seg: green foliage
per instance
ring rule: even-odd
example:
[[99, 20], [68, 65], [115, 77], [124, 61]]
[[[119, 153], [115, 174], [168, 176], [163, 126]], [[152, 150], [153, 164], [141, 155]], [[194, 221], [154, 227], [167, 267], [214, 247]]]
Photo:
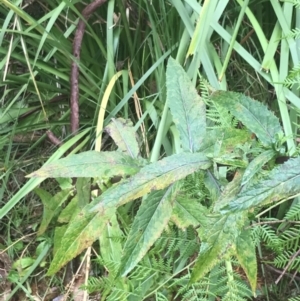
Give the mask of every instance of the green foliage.
[[[300, 165], [299, 158], [292, 158], [282, 165], [275, 167], [261, 179], [255, 176], [275, 157], [282, 154], [282, 131], [278, 119], [264, 106], [256, 101], [237, 93], [219, 91], [206, 98], [216, 117], [206, 117], [203, 100], [195, 95], [195, 91], [186, 76], [184, 71], [175, 60], [170, 58], [167, 69], [168, 104], [179, 132], [183, 150], [181, 154], [175, 154], [159, 161], [141, 166], [134, 135], [130, 127], [121, 128], [125, 121], [115, 120], [106, 129], [119, 147], [119, 151], [98, 153], [88, 152], [68, 157], [49, 164], [34, 173], [30, 176], [88, 176], [97, 176], [89, 170], [98, 170], [97, 177], [130, 176], [119, 183], [110, 187], [81, 208], [77, 214], [72, 217], [64, 233], [57, 236], [56, 251], [48, 273], [52, 274], [90, 245], [99, 237], [103, 247], [102, 263], [109, 271], [109, 276], [91, 281], [89, 289], [94, 289], [96, 284], [109, 298], [130, 299], [129, 295], [138, 296], [144, 291], [136, 281], [146, 281], [148, 291], [153, 285], [154, 281], [147, 272], [149, 268], [169, 274], [169, 281], [172, 277], [172, 270], [187, 269], [187, 260], [192, 254], [187, 246], [178, 248], [174, 241], [166, 249], [160, 249], [159, 244], [163, 243], [162, 234], [172, 221], [182, 229], [197, 228], [197, 234], [201, 242], [199, 255], [193, 267], [191, 275], [184, 279], [197, 289], [196, 298], [204, 298], [204, 292], [197, 283], [209, 275], [225, 259], [227, 278], [227, 289], [222, 292], [224, 300], [242, 300], [247, 294], [248, 288], [233, 277], [231, 256], [235, 257], [247, 276], [252, 292], [256, 293], [257, 267], [254, 241], [246, 228], [249, 224], [249, 210], [299, 193], [299, 171], [293, 167]], [[143, 196], [142, 202], [135, 216], [125, 243], [116, 242], [115, 248], [110, 247], [108, 236], [122, 236], [115, 215], [117, 208], [135, 200]], [[254, 236], [263, 238], [269, 246], [279, 249], [285, 247], [269, 227], [260, 227]], [[296, 245], [299, 240], [292, 240], [293, 235], [297, 233], [298, 229], [292, 228], [280, 240], [285, 240], [287, 246]], [[257, 144], [246, 129], [254, 133], [264, 147], [255, 159], [251, 156], [252, 148], [257, 149]], [[224, 176], [218, 171], [218, 163], [229, 167]], [[241, 130], [232, 119], [226, 109], [242, 124]], [[228, 180], [229, 171], [236, 172], [232, 180]], [[185, 298], [189, 298], [191, 291], [183, 289]], [[211, 127], [205, 129], [206, 118], [210, 119]], [[126, 275], [133, 284], [123, 282]], [[155, 289], [157, 300], [163, 296]], [[113, 277], [117, 277], [117, 282], [113, 285]], [[298, 216], [293, 211], [288, 216]], [[212, 277], [214, 280], [213, 284], [220, 282]], [[175, 262], [177, 251], [179, 256]], [[127, 288], [134, 287], [133, 291]]]
[[[72, 86], [69, 81], [75, 29], [86, 3], [67, 1], [32, 2], [2, 0], [0, 8], [1, 28], [0, 36], [1, 70], [0, 146], [1, 198], [0, 215], [11, 234], [11, 222], [19, 230], [18, 205], [35, 201], [34, 190], [42, 201], [44, 211], [38, 234], [51, 236], [54, 225], [54, 259], [49, 271], [53, 273], [94, 241], [99, 240], [99, 277], [91, 284], [96, 291], [97, 284], [104, 300], [172, 300], [179, 290], [177, 298], [185, 300], [241, 300], [250, 297], [247, 282], [254, 293], [257, 274], [255, 246], [267, 245], [276, 255], [275, 261], [278, 268], [285, 269], [296, 253], [299, 242], [299, 209], [297, 204], [283, 201], [299, 193], [298, 158], [290, 158], [284, 165], [277, 166], [282, 157], [299, 155], [294, 136], [299, 136], [299, 95], [294, 87], [299, 81], [299, 52], [295, 42], [300, 30], [291, 30], [299, 16], [299, 0], [285, 1], [181, 1], [109, 0], [87, 22], [80, 55], [79, 74], [80, 134], [69, 140], [69, 96]], [[35, 172], [53, 151], [45, 140], [47, 130], [53, 131], [63, 143], [43, 167]], [[15, 193], [10, 189], [19, 169], [36, 177], [25, 183], [18, 183]], [[47, 181], [42, 188], [36, 188], [45, 177], [69, 177], [66, 185], [61, 185], [61, 179]], [[100, 133], [104, 127], [102, 152], [88, 151], [95, 144], [100, 151]], [[35, 139], [19, 143], [15, 139], [28, 134]], [[264, 225], [254, 226], [262, 208]], [[31, 216], [27, 223], [34, 230], [39, 221], [31, 222]], [[280, 117], [280, 123], [268, 109], [267, 105]], [[281, 218], [264, 219], [267, 213]], [[293, 262], [287, 269], [293, 271], [298, 266]], [[23, 279], [15, 284], [24, 290]], [[244, 94], [221, 91], [227, 88]], [[176, 59], [163, 63], [172, 54]], [[260, 99], [262, 103], [252, 100], [249, 96]], [[152, 276], [154, 269], [162, 271]], [[294, 70], [286, 77], [291, 66]]]

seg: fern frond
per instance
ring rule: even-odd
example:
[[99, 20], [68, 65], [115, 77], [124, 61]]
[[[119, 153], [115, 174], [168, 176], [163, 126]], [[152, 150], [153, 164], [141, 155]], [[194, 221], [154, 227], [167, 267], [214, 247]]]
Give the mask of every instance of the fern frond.
[[[300, 296], [296, 296], [298, 297], [293, 297], [288, 299], [288, 301], [300, 301]], [[299, 0], [299, 2], [300, 2], [300, 1]]]
[[300, 80], [300, 64], [299, 64], [293, 68], [292, 71], [289, 72], [289, 74], [284, 81], [283, 85], [289, 88], [290, 88], [295, 84], [297, 84], [299, 88]]
[[157, 292], [156, 292], [155, 296], [155, 300], [158, 301], [168, 301], [169, 300], [163, 293]]
[[293, 206], [291, 206], [291, 207], [285, 215], [284, 219], [290, 221], [299, 221], [300, 219], [300, 203], [297, 204]]
[[286, 230], [280, 235], [281, 240], [283, 241], [282, 246], [292, 251], [296, 252], [299, 247], [300, 237], [300, 225], [296, 225], [292, 227], [290, 227]]
[[265, 225], [260, 225], [256, 227], [252, 230], [252, 234], [253, 240], [256, 244], [261, 240], [265, 242], [267, 246], [278, 253], [283, 249], [282, 242], [282, 241], [278, 236], [273, 228], [272, 229], [269, 225], [263, 224]]
[[298, 257], [294, 257], [295, 252], [290, 251], [286, 251], [277, 256], [274, 261], [274, 265], [279, 268], [284, 269], [289, 264], [287, 271], [295, 270], [299, 270], [300, 268], [300, 258]]
[[[287, 39], [291, 38], [296, 39], [300, 37], [300, 28], [296, 28], [292, 29], [286, 36], [283, 37]], [[299, 6], [300, 8], [300, 5]]]

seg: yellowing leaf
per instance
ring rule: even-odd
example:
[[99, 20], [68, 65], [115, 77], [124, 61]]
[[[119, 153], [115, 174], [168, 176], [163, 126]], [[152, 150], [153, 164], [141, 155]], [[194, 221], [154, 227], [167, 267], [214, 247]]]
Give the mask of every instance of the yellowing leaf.
[[137, 158], [139, 154], [139, 148], [136, 136], [136, 132], [132, 126], [132, 122], [128, 120], [126, 120], [122, 118], [117, 118], [119, 119], [112, 118], [112, 122], [105, 128], [106, 132], [111, 136], [120, 150], [127, 153], [127, 155], [131, 156], [133, 158]]
[[92, 211], [103, 210], [108, 207], [119, 206], [133, 200], [143, 196], [152, 191], [164, 189], [173, 183], [200, 169], [207, 169], [211, 164], [209, 160], [202, 154], [196, 153], [183, 153], [175, 155], [163, 159], [159, 161], [148, 165], [144, 167], [135, 175], [130, 178], [125, 180], [118, 185], [105, 191], [101, 196], [95, 199], [92, 203], [94, 206]]
[[142, 160], [135, 160], [126, 154], [119, 152], [106, 152], [89, 151], [78, 154], [72, 155], [48, 164], [27, 176], [28, 177], [104, 177], [110, 177], [118, 175], [121, 176], [126, 176], [134, 174], [141, 168]]
[[257, 262], [256, 257], [255, 246], [252, 239], [250, 230], [244, 230], [240, 235], [237, 240], [236, 247], [236, 255], [239, 262], [243, 268], [246, 274], [253, 292], [255, 295], [257, 280]]

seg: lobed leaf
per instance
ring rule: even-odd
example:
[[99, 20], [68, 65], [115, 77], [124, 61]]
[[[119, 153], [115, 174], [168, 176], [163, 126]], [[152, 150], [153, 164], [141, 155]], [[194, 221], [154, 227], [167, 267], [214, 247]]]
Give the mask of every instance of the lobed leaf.
[[75, 154], [48, 164], [27, 176], [28, 177], [90, 177], [112, 177], [117, 175], [120, 176], [126, 176], [134, 174], [140, 170], [142, 164], [140, 160], [136, 160], [123, 153], [114, 151], [110, 152], [87, 151], [79, 154]]
[[206, 123], [205, 104], [197, 92], [183, 68], [173, 58], [169, 58], [166, 75], [167, 85], [167, 102], [170, 108], [174, 122], [179, 131], [182, 143], [183, 150], [194, 152], [198, 151], [206, 131]]
[[209, 160], [202, 154], [194, 153], [181, 153], [183, 154], [174, 155], [144, 167], [139, 173], [129, 179], [125, 180], [119, 184], [108, 189], [100, 196], [96, 198], [89, 204], [82, 209], [70, 222], [69, 226], [62, 239], [58, 250], [52, 262], [48, 272], [49, 275], [54, 273], [70, 260], [79, 254], [86, 248], [90, 246], [101, 234], [110, 218], [115, 214], [116, 207], [138, 198], [154, 190], [160, 190], [179, 180], [201, 168], [208, 168], [211, 164]]
[[108, 207], [113, 207], [122, 205], [130, 201], [143, 196], [152, 191], [164, 189], [173, 183], [200, 169], [206, 169], [210, 167], [211, 163], [203, 154], [195, 153], [181, 153], [163, 159], [157, 162], [148, 165], [144, 167], [135, 175], [116, 186], [109, 189], [91, 203], [94, 204], [92, 211], [102, 210]]
[[245, 125], [248, 129], [252, 131], [265, 146], [271, 146], [274, 142], [277, 134], [282, 132], [282, 128], [278, 119], [272, 112], [268, 110], [266, 106], [259, 102], [243, 94], [233, 92], [223, 91], [216, 91], [211, 97], [211, 99], [230, 111], [232, 115], [233, 115]]

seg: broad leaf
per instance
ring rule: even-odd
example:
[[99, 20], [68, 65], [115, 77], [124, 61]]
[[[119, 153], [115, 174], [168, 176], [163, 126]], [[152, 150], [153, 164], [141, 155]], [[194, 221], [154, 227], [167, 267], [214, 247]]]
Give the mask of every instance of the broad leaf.
[[272, 112], [268, 110], [266, 106], [259, 102], [250, 98], [243, 94], [233, 92], [223, 91], [216, 91], [211, 97], [211, 99], [228, 110], [250, 130], [256, 135], [263, 144], [267, 146], [271, 146], [275, 142], [276, 134], [281, 133], [282, 129], [278, 119]]
[[62, 238], [61, 241], [57, 242], [58, 246], [58, 250], [55, 254], [47, 273], [48, 275], [52, 275], [58, 271], [64, 265], [83, 251], [83, 250], [92, 245], [93, 242], [99, 237], [110, 217], [115, 214], [115, 208], [106, 209], [106, 211], [104, 212], [89, 213], [89, 205], [88, 205], [80, 211], [78, 215], [71, 220], [69, 225]]
[[160, 190], [196, 171], [200, 169], [206, 169], [210, 167], [211, 163], [203, 154], [195, 153], [181, 153], [163, 159], [157, 162], [148, 165], [144, 167], [135, 175], [130, 178], [125, 180], [118, 185], [109, 189], [93, 201], [94, 206], [93, 211], [101, 210], [105, 210], [106, 207], [112, 207], [119, 206], [137, 198], [141, 197], [154, 190]]
[[255, 295], [257, 280], [257, 262], [256, 257], [255, 246], [252, 239], [250, 230], [244, 230], [240, 235], [237, 240], [236, 247], [236, 254], [235, 254], [239, 262], [246, 274], [253, 292]]
[[[251, 140], [251, 135], [247, 131], [231, 128], [224, 129], [220, 129], [208, 130], [203, 142], [200, 147], [199, 151], [210, 157], [218, 156], [222, 156], [229, 153], [233, 152], [235, 147], [240, 144], [243, 144]], [[216, 148], [216, 144], [219, 146]], [[216, 149], [219, 151], [216, 153]]]
[[251, 161], [247, 167], [243, 176], [242, 185], [243, 185], [247, 184], [256, 173], [268, 162], [273, 158], [275, 157], [276, 153], [274, 150], [266, 150]]
[[61, 206], [66, 200], [70, 194], [70, 189], [60, 191], [55, 195], [52, 198], [51, 194], [40, 188], [36, 188], [35, 193], [40, 197], [42, 202], [44, 206], [43, 213], [43, 217], [38, 231], [38, 235], [42, 234], [46, 231], [48, 226], [53, 218], [54, 217], [61, 211]]
[[126, 176], [132, 175], [139, 171], [141, 167], [141, 160], [135, 160], [126, 154], [119, 152], [106, 152], [89, 151], [78, 154], [72, 155], [48, 164], [27, 176], [28, 177], [100, 177]]
[[100, 236], [109, 220], [115, 212], [116, 207], [142, 196], [154, 190], [160, 190], [179, 180], [201, 168], [208, 168], [211, 164], [204, 155], [196, 153], [184, 153], [169, 157], [144, 167], [138, 174], [105, 191], [102, 195], [95, 199], [81, 210], [79, 214], [71, 220], [68, 228], [61, 242], [60, 247], [55, 255], [48, 272], [49, 275], [54, 273], [61, 268], [61, 267], [88, 247]]
[[138, 143], [136, 137], [136, 132], [132, 126], [132, 122], [128, 120], [126, 120], [122, 118], [117, 118], [119, 119], [112, 118], [112, 122], [105, 128], [106, 132], [111, 136], [121, 151], [125, 152], [130, 156], [133, 158], [137, 158], [139, 154], [139, 148]]
[[198, 258], [193, 269], [190, 282], [193, 283], [205, 276], [205, 274], [211, 270], [215, 265], [223, 259], [225, 255], [233, 252], [235, 246], [236, 240], [239, 235], [241, 230], [244, 225], [245, 221], [245, 214], [241, 213], [236, 213], [238, 214], [234, 214], [212, 217], [210, 219], [210, 225], [204, 228], [200, 228], [199, 233], [200, 238], [202, 242], [201, 244], [199, 257]]
[[152, 245], [159, 238], [165, 227], [167, 225], [172, 213], [172, 204], [178, 192], [178, 190], [173, 185], [165, 190], [157, 191], [152, 193], [145, 199], [143, 201], [138, 211], [124, 247], [125, 252], [120, 269], [120, 273], [123, 276], [127, 275], [137, 264], [141, 260]]
[[174, 59], [170, 58], [168, 62], [166, 78], [167, 78], [167, 102], [173, 116], [173, 120], [180, 133], [183, 150], [194, 152], [198, 151], [206, 131], [206, 125], [205, 104], [201, 98], [184, 70]]
[[244, 210], [271, 202], [275, 202], [284, 198], [300, 193], [300, 171], [298, 167], [300, 164], [300, 158], [292, 158], [283, 164], [277, 167], [269, 173], [268, 177], [256, 184], [249, 187], [245, 186], [241, 192], [225, 207], [222, 209], [222, 213]]
[[207, 221], [208, 209], [199, 203], [199, 201], [195, 199], [189, 199], [189, 198], [179, 194], [174, 202], [174, 206], [171, 220], [180, 228], [185, 229], [192, 224], [193, 227], [204, 226], [205, 228]]

